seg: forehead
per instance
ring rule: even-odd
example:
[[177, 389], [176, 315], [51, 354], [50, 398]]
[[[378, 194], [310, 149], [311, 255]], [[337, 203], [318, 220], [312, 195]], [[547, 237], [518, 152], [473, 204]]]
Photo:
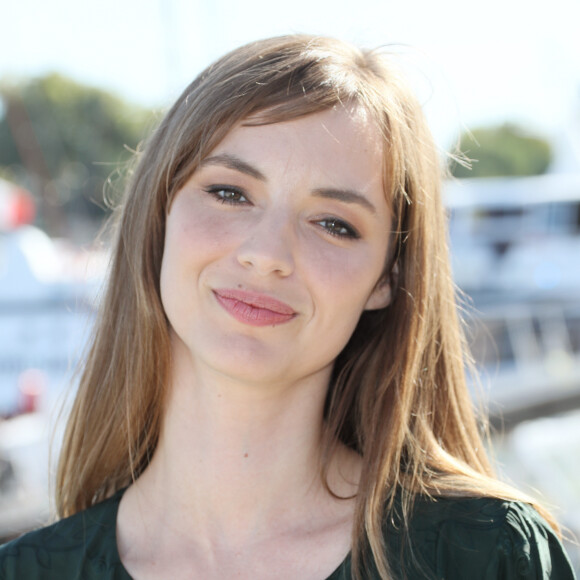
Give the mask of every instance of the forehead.
[[324, 110], [306, 114], [300, 114], [300, 109], [297, 109], [296, 114], [286, 118], [272, 117], [270, 110], [266, 109], [250, 116], [235, 125], [232, 130], [239, 127], [286, 126], [293, 126], [296, 130], [307, 131], [311, 133], [322, 132], [333, 139], [337, 143], [347, 144], [349, 138], [354, 134], [368, 142], [373, 141], [377, 145], [382, 146], [382, 141], [379, 130], [372, 115], [363, 107], [357, 104], [339, 104]]
[[319, 112], [279, 122], [269, 122], [267, 111], [251, 116], [236, 124], [206, 157], [211, 157], [216, 154], [235, 150], [236, 153], [251, 160], [266, 157], [272, 161], [289, 162], [293, 159], [301, 159], [304, 163], [304, 168], [317, 165], [322, 169], [326, 167], [344, 179], [349, 173], [371, 176], [383, 175], [384, 166], [384, 143], [381, 132], [370, 114], [360, 106], [339, 106]]

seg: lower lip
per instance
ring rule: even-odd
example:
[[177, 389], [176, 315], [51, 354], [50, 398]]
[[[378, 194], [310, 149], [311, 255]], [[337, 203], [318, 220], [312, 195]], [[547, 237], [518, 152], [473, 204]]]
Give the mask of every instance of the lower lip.
[[257, 307], [237, 299], [224, 296], [214, 293], [218, 302], [232, 317], [241, 322], [253, 326], [274, 326], [288, 322], [294, 318], [294, 313], [290, 314], [275, 312], [269, 309]]

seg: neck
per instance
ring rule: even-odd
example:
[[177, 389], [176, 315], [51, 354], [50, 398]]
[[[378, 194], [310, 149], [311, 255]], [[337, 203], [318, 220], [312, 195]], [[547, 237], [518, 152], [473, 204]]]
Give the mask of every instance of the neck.
[[[151, 464], [134, 486], [148, 502], [163, 502], [158, 508], [173, 529], [188, 530], [198, 538], [202, 535], [240, 537], [271, 530], [273, 526], [292, 526], [288, 518], [307, 522], [311, 508], [326, 501], [335, 501], [325, 488], [320, 473], [320, 457], [323, 409], [329, 377], [329, 371], [306, 377], [299, 384], [253, 385], [240, 383], [206, 370], [200, 372], [186, 359], [176, 360], [159, 443]], [[337, 457], [335, 468], [330, 470], [330, 482], [334, 491], [341, 495], [353, 495], [356, 462], [348, 453], [342, 452]], [[342, 476], [348, 471], [349, 484]]]

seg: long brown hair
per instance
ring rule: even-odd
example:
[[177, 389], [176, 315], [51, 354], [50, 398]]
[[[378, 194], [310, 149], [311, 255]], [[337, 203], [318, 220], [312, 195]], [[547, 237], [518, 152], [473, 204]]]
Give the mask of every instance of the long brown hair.
[[440, 195], [441, 163], [420, 107], [387, 56], [375, 51], [363, 51], [333, 39], [299, 35], [254, 42], [230, 53], [202, 72], [174, 104], [140, 154], [121, 206], [117, 209], [118, 227], [107, 286], [69, 420], [58, 466], [56, 497], [59, 516], [67, 516], [104, 499], [139, 476], [155, 452], [163, 414], [170, 359], [168, 324], [161, 304], [159, 282], [167, 211], [172, 198], [202, 161], [234, 125], [259, 112], [260, 122], [269, 123], [288, 120], [352, 102], [368, 111], [384, 136], [384, 188], [393, 208], [392, 249], [384, 269], [394, 287], [394, 297], [388, 308], [364, 313], [352, 337], [336, 362], [325, 408], [325, 455], [328, 460], [338, 440], [356, 450], [363, 459], [353, 538], [354, 574], [369, 548], [382, 578], [389, 575], [381, 527], [397, 493], [402, 494], [404, 511], [409, 511], [414, 494], [522, 497], [493, 478], [466, 385], [466, 346], [458, 319], [455, 292], [449, 268], [445, 215]]

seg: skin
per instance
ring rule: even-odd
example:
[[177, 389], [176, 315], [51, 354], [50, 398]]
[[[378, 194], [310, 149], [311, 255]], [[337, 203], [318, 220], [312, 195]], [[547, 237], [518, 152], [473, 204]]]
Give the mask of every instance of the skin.
[[[382, 139], [362, 110], [340, 108], [284, 123], [234, 127], [176, 195], [168, 215], [161, 278], [161, 297], [171, 326], [173, 365], [169, 395], [159, 444], [150, 466], [122, 498], [118, 519], [118, 549], [127, 571], [138, 580], [153, 578], [297, 578], [323, 580], [339, 565], [349, 551], [354, 500], [332, 498], [320, 478], [320, 449], [323, 406], [333, 362], [350, 337], [363, 310], [386, 307], [391, 291], [383, 276], [388, 247], [390, 210], [383, 191]], [[259, 301], [279, 300], [292, 315], [274, 318], [275, 324], [256, 325], [233, 315], [218, 297], [223, 290], [248, 292]], [[344, 497], [355, 495], [361, 460], [345, 448], [339, 448], [331, 464], [329, 482], [334, 492]]]

